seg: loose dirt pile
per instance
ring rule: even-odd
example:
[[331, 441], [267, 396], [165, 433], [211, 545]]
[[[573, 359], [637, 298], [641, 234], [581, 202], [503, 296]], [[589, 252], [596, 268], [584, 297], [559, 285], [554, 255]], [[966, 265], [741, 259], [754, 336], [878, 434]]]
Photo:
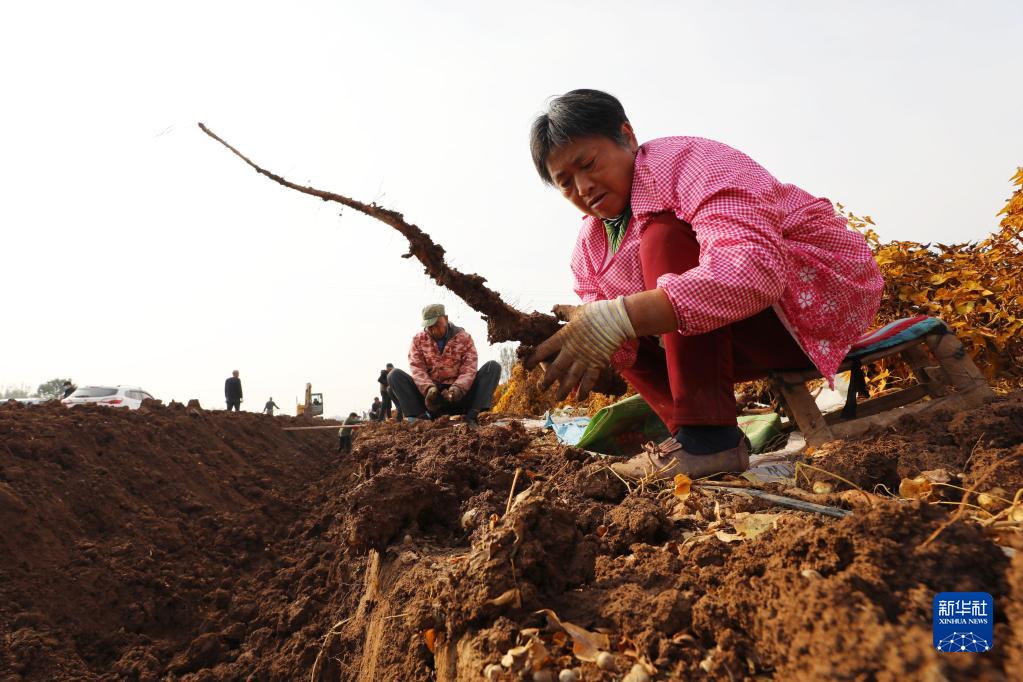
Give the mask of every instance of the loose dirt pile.
[[[0, 679], [393, 680], [555, 679], [560, 669], [577, 669], [583, 680], [702, 679], [1009, 679], [1023, 661], [1023, 558], [1011, 559], [980, 525], [965, 518], [944, 526], [952, 506], [880, 499], [869, 505], [837, 492], [822, 497], [855, 511], [842, 520], [769, 506], [766, 502], [698, 486], [688, 493], [654, 481], [630, 489], [597, 460], [511, 422], [485, 425], [473, 432], [454, 422], [373, 425], [361, 430], [352, 455], [335, 460], [333, 431], [282, 432], [283, 419], [156, 407], [138, 412], [2, 406], [0, 410], [0, 624]], [[869, 483], [893, 483], [903, 473], [940, 460], [969, 481], [1001, 456], [997, 485], [1010, 492], [1023, 487], [1019, 468], [1018, 399], [1004, 399], [988, 407], [955, 416], [932, 432], [916, 426], [847, 446], [871, 458], [876, 450], [896, 460]], [[985, 654], [940, 654], [931, 647], [931, 600], [938, 591], [987, 591], [996, 597], [995, 650]]]
[[230, 598], [240, 576], [276, 573], [283, 560], [278, 549], [293, 522], [309, 513], [308, 485], [336, 471], [331, 447], [337, 437], [334, 431], [283, 432], [280, 427], [291, 419], [208, 411], [180, 405], [145, 407], [135, 412], [87, 406], [70, 409], [56, 404], [27, 407], [11, 403], [0, 406], [0, 662], [1, 679], [92, 679], [101, 675], [151, 678], [168, 671], [186, 672], [215, 662], [231, 640], [191, 644], [202, 628], [206, 610]]
[[[944, 471], [961, 486], [979, 492], [1001, 490], [999, 494], [1012, 496], [1021, 486], [1023, 479], [1023, 403], [1018, 394], [981, 408], [957, 413], [947, 409], [925, 417], [908, 416], [884, 435], [868, 440], [830, 443], [812, 454], [812, 464], [865, 489], [898, 491], [901, 481], [927, 471]], [[807, 475], [809, 481], [830, 480], [840, 489], [844, 483], [817, 473]]]

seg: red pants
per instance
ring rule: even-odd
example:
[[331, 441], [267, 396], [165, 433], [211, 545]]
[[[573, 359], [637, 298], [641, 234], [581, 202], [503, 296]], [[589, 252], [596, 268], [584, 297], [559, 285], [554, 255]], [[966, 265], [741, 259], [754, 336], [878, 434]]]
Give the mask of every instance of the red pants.
[[[812, 367], [812, 363], [780, 321], [771, 307], [750, 317], [701, 335], [684, 336], [675, 331], [662, 335], [663, 349], [652, 336], [640, 339], [638, 356], [635, 365], [622, 373], [654, 410], [673, 434], [683, 425], [736, 425], [734, 383], [765, 377], [771, 369], [795, 369]], [[646, 289], [655, 289], [657, 278], [664, 273], [681, 273], [697, 266], [699, 261], [699, 246], [691, 226], [677, 219], [671, 214], [663, 214], [654, 218], [643, 234], [640, 246], [640, 256]]]

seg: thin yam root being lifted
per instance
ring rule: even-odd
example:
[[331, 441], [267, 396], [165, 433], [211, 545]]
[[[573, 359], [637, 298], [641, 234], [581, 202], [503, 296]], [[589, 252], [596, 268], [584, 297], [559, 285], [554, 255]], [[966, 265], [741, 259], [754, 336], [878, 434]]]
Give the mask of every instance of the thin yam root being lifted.
[[[537, 312], [525, 313], [507, 304], [499, 294], [485, 285], [486, 279], [477, 274], [465, 274], [447, 265], [444, 259], [445, 250], [416, 225], [406, 222], [402, 214], [373, 203], [367, 204], [340, 194], [297, 184], [259, 166], [200, 122], [198, 126], [206, 134], [227, 148], [257, 172], [286, 187], [305, 194], [341, 204], [383, 222], [400, 232], [409, 242], [409, 250], [402, 258], [416, 257], [424, 266], [424, 272], [439, 285], [450, 290], [474, 310], [480, 313], [487, 324], [489, 342], [493, 344], [511, 341], [520, 342], [519, 357], [523, 357], [559, 329], [560, 322], [552, 315]], [[607, 370], [595, 390], [601, 392], [619, 394], [625, 391], [625, 384], [613, 371]]]

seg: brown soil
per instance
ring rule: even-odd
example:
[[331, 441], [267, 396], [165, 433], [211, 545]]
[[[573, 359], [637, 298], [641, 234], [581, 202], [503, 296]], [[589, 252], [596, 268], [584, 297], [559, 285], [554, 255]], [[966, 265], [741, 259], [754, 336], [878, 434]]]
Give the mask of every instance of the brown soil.
[[0, 633], [0, 670], [35, 679], [86, 679], [102, 674], [156, 673], [203, 667], [240, 642], [237, 627], [230, 637], [197, 645], [193, 657], [184, 656], [210, 608], [233, 604], [232, 593], [238, 576], [275, 573], [284, 560], [280, 550], [291, 524], [307, 512], [309, 483], [336, 468], [329, 449], [337, 435], [331, 431], [283, 432], [280, 427], [291, 418], [206, 411], [177, 404], [145, 407], [135, 412], [86, 406], [68, 410], [58, 404], [26, 407], [10, 403], [0, 406]]
[[[942, 411], [925, 417], [908, 416], [884, 433], [869, 439], [854, 441], [837, 441], [823, 447], [814, 454], [812, 463], [868, 490], [881, 483], [896, 492], [902, 478], [910, 478], [924, 471], [943, 469], [954, 475], [958, 474], [964, 488], [969, 489], [979, 482], [981, 491], [998, 487], [1012, 494], [1018, 488], [1023, 474], [1023, 395], [1016, 393], [984, 408], [957, 413]], [[820, 474], [811, 474], [810, 480], [836, 480]]]
[[[514, 424], [488, 424], [473, 432], [454, 422], [371, 425], [361, 430], [352, 455], [336, 460], [331, 430], [283, 432], [288, 419], [156, 405], [137, 412], [0, 405], [0, 680], [163, 679], [204, 680], [478, 680], [513, 647], [531, 637], [542, 638], [548, 654], [544, 668], [579, 667], [585, 680], [618, 680], [640, 660], [655, 670], [654, 679], [1008, 679], [1023, 662], [1023, 562], [1013, 561], [971, 520], [951, 522], [929, 545], [924, 541], [949, 518], [948, 507], [885, 501], [841, 520], [783, 509], [700, 487], [681, 503], [661, 484], [630, 491], [599, 460]], [[952, 417], [940, 430], [914, 424], [833, 451], [863, 454], [868, 464], [847, 469], [869, 485], [954, 454], [967, 481], [997, 457], [1020, 450], [1016, 399]], [[984, 655], [942, 655], [931, 647], [931, 601], [936, 591], [987, 591], [996, 597], [996, 649]], [[608, 671], [576, 659], [539, 610], [608, 636], [614, 658]], [[745, 513], [775, 513], [773, 528], [753, 539], [737, 539]], [[990, 476], [1007, 491], [1023, 487], [1020, 469], [1008, 465]], [[498, 666], [495, 679], [529, 679]]]

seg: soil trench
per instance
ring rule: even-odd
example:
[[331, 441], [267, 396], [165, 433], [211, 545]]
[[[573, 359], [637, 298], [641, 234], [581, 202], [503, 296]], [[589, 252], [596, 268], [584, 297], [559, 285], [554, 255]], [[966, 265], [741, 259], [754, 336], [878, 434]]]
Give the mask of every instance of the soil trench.
[[[333, 430], [284, 432], [291, 419], [150, 404], [138, 411], [0, 404], [0, 680], [542, 680], [572, 668], [582, 680], [697, 679], [1011, 679], [1023, 661], [1023, 563], [1003, 547], [1023, 544], [965, 519], [949, 523], [949, 506], [841, 494], [804, 496], [854, 510], [843, 520], [774, 507], [763, 501], [700, 487], [679, 498], [666, 482], [627, 487], [598, 459], [515, 422], [487, 423], [474, 432], [453, 421], [373, 424], [360, 430], [352, 454], [336, 457]], [[904, 421], [884, 434], [821, 449], [814, 464], [866, 488], [944, 465], [967, 486], [980, 477], [1011, 494], [1023, 487], [1023, 401], [1017, 395], [927, 424]], [[954, 655], [937, 652], [931, 642], [931, 599], [940, 591], [989, 591], [995, 598], [995, 646], [988, 654]], [[585, 642], [608, 652], [598, 667]]]

